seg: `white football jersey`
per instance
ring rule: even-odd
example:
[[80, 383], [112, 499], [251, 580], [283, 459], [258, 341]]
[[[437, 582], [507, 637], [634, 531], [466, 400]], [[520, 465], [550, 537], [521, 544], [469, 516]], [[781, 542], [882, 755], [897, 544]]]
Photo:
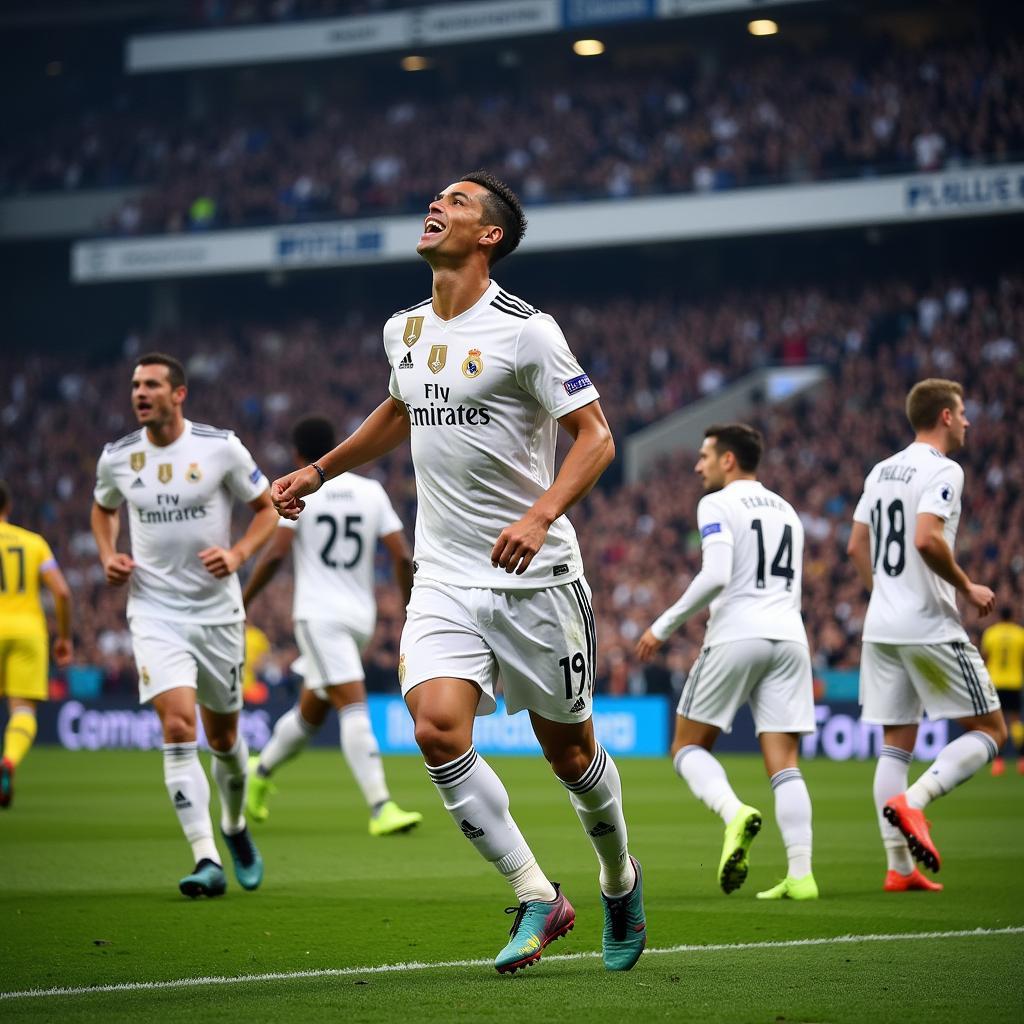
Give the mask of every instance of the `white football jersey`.
[[374, 562], [378, 538], [401, 531], [402, 524], [382, 486], [377, 481], [352, 473], [346, 473], [326, 482], [318, 491], [304, 498], [306, 508], [297, 520], [282, 519], [278, 526], [296, 531], [292, 546], [295, 574], [293, 616], [296, 621], [323, 620], [338, 622], [359, 633], [372, 634], [375, 624]]
[[928, 444], [915, 442], [900, 452], [877, 464], [866, 477], [864, 491], [854, 513], [854, 520], [868, 526], [871, 537], [873, 585], [862, 638], [873, 643], [934, 644], [968, 639], [959, 617], [954, 587], [929, 569], [915, 547], [916, 516], [927, 512], [944, 520], [944, 537], [953, 551], [961, 513], [964, 474], [961, 466]]
[[732, 570], [729, 582], [711, 604], [705, 639], [706, 645], [745, 639], [791, 640], [807, 646], [806, 632], [801, 615], [801, 598], [804, 531], [798, 515], [789, 503], [756, 480], [736, 480], [720, 490], [704, 496], [698, 504], [697, 517], [704, 551], [713, 544], [729, 544], [732, 548]]
[[202, 624], [222, 624], [245, 620], [240, 587], [236, 573], [219, 580], [208, 572], [197, 555], [208, 546], [230, 547], [231, 508], [233, 499], [250, 503], [267, 490], [269, 483], [235, 433], [186, 420], [183, 434], [171, 444], [162, 447], [152, 444], [143, 428], [105, 446], [97, 464], [96, 503], [112, 510], [127, 502], [132, 556], [135, 566], [129, 581], [128, 617], [143, 616]]
[[430, 300], [394, 315], [384, 326], [384, 344], [391, 367], [390, 393], [408, 408], [418, 504], [415, 538], [417, 577], [459, 586], [501, 589], [532, 589], [570, 582], [582, 575], [583, 567], [575, 531], [565, 515], [553, 522], [544, 544], [525, 573], [515, 576], [491, 565], [491, 551], [501, 531], [519, 520], [550, 486], [554, 478], [557, 419], [599, 398], [598, 392], [576, 360], [555, 320], [505, 292], [493, 281], [471, 309], [446, 322], [435, 315]]

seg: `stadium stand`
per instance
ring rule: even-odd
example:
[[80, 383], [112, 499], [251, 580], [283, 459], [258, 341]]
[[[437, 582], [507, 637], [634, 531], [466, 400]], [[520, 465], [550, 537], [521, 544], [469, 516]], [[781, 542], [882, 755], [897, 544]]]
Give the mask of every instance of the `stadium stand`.
[[865, 39], [807, 53], [782, 47], [748, 61], [716, 60], [695, 51], [652, 52], [610, 76], [605, 66], [557, 66], [539, 79], [500, 74], [481, 81], [468, 78], [453, 96], [408, 75], [374, 95], [345, 67], [323, 71], [308, 81], [272, 67], [263, 72], [259, 91], [237, 90], [230, 104], [216, 102], [217, 83], [194, 86], [197, 99], [182, 103], [180, 82], [148, 83], [146, 89], [128, 90], [122, 83], [106, 100], [41, 124], [35, 117], [24, 126], [25, 137], [0, 153], [0, 195], [143, 184], [150, 187], [120, 208], [102, 230], [116, 234], [178, 232], [419, 210], [438, 180], [484, 163], [507, 179], [529, 204], [667, 193], [720, 191], [756, 185], [932, 170], [1015, 159], [1024, 154], [1023, 39], [1010, 35], [912, 47], [893, 38]]

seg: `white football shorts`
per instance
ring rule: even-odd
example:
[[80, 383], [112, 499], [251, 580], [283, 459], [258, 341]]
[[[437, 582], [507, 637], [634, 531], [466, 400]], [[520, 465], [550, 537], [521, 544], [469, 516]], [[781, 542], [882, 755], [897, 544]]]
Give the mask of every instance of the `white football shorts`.
[[958, 719], [982, 715], [1000, 708], [999, 698], [980, 653], [971, 643], [961, 641], [922, 645], [892, 645], [865, 641], [862, 646], [860, 670], [860, 699], [863, 722], [885, 725], [900, 725], [920, 722], [924, 709], [930, 719]]
[[744, 639], [708, 646], [701, 651], [684, 684], [677, 710], [679, 715], [696, 722], [715, 726], [730, 734], [736, 713], [745, 701], [750, 705], [756, 732], [813, 733], [816, 727], [814, 711], [812, 667], [807, 647], [794, 641], [758, 639]]
[[333, 620], [295, 620], [295, 636], [303, 659], [304, 688], [318, 691], [327, 686], [352, 682], [362, 682], [365, 678], [361, 655], [370, 640], [370, 635], [357, 632]]
[[462, 588], [427, 580], [415, 583], [402, 636], [399, 673], [403, 696], [424, 681], [440, 677], [468, 679], [482, 691], [476, 714], [487, 715], [496, 709], [495, 688], [500, 675], [506, 707], [509, 715], [526, 708], [553, 722], [583, 722], [591, 716], [596, 666], [597, 642], [590, 588], [583, 577], [569, 583], [530, 590], [495, 590], [487, 588]]
[[197, 703], [218, 713], [238, 712], [242, 706], [242, 681], [245, 658], [244, 622], [206, 625], [134, 616], [129, 623], [135, 660], [139, 676], [140, 703], [147, 703], [162, 692], [179, 687], [190, 687], [197, 690]]

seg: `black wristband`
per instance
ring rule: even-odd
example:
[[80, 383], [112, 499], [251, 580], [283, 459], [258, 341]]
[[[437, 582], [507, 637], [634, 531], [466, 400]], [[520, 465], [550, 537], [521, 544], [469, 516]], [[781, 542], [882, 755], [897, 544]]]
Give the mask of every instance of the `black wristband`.
[[326, 476], [324, 471], [318, 463], [314, 462], [310, 464], [318, 474], [320, 481], [320, 488], [326, 483]]

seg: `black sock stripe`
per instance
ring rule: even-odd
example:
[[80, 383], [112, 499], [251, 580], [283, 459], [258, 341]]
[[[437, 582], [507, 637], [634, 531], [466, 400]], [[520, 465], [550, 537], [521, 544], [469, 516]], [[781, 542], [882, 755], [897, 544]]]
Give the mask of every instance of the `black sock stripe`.
[[441, 766], [426, 766], [428, 773], [432, 776], [444, 776], [450, 774], [457, 773], [464, 769], [472, 760], [476, 754], [475, 747], [471, 746], [468, 750], [453, 761]]
[[435, 785], [450, 786], [462, 780], [474, 767], [478, 757], [475, 747], [471, 747], [467, 752], [455, 761], [437, 768], [426, 766], [428, 774]]
[[563, 780], [563, 785], [573, 793], [582, 794], [591, 790], [601, 781], [607, 762], [607, 755], [603, 747], [598, 745], [595, 757], [591, 764], [580, 779], [571, 783]]
[[305, 642], [311, 653], [321, 677], [321, 685], [327, 685], [329, 681], [326, 665], [313, 639], [307, 621], [296, 622], [296, 627], [301, 628], [304, 634]]

